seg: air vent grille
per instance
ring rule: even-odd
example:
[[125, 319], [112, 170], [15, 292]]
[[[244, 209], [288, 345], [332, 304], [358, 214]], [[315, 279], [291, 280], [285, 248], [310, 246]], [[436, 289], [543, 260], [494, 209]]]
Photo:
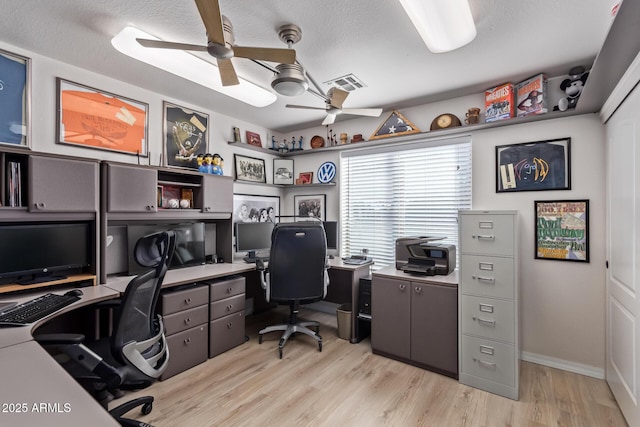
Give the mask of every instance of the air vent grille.
[[343, 76], [329, 80], [323, 83], [349, 92], [366, 87], [366, 85], [358, 78], [353, 74], [348, 74]]

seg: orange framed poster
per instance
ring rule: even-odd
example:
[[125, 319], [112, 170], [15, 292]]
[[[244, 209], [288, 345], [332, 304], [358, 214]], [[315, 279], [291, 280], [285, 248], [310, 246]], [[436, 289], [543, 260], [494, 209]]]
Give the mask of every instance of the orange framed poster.
[[148, 104], [61, 79], [57, 77], [57, 143], [111, 151], [146, 157], [148, 153], [148, 139], [147, 135], [148, 119]]

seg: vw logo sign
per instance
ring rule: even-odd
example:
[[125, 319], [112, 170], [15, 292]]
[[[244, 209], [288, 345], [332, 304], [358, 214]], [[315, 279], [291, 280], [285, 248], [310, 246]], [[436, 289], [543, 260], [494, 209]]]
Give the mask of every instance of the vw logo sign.
[[336, 165], [332, 162], [328, 161], [323, 163], [318, 170], [317, 175], [318, 181], [321, 183], [328, 183], [332, 181], [335, 177], [336, 173]]

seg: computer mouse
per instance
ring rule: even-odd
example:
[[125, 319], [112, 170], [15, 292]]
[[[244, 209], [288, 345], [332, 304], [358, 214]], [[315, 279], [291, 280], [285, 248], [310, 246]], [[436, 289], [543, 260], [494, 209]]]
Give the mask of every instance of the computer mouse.
[[78, 296], [78, 297], [83, 295], [84, 294], [82, 290], [78, 289], [71, 289], [65, 293], [65, 295]]

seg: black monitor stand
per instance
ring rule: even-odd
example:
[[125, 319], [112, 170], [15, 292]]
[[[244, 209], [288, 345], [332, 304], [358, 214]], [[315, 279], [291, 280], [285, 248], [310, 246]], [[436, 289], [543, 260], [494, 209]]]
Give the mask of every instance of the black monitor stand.
[[248, 251], [246, 256], [242, 259], [247, 263], [255, 263], [256, 259], [256, 251]]

